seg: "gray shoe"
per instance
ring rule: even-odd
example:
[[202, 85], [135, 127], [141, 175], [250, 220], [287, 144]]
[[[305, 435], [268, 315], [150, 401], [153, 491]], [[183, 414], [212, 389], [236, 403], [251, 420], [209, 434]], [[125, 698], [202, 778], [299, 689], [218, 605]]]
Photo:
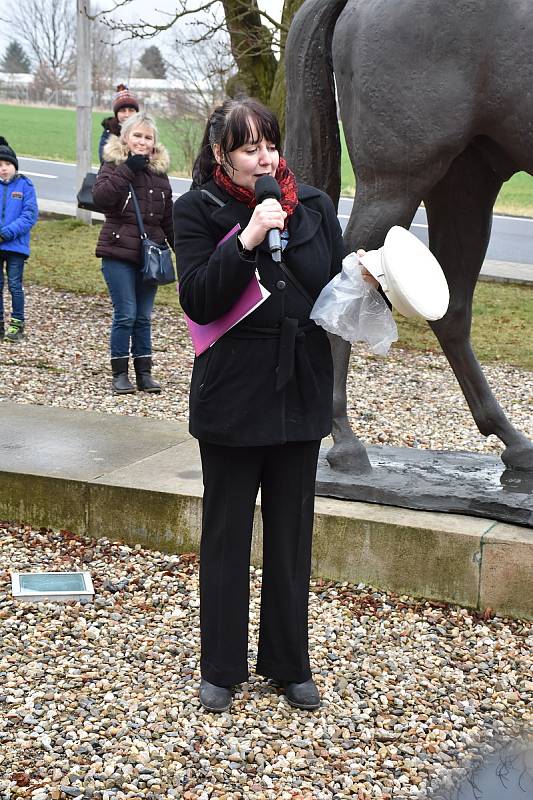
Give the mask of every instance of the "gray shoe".
[[211, 712], [219, 713], [228, 711], [231, 706], [232, 700], [231, 688], [225, 687], [217, 686], [202, 678], [200, 684], [199, 696], [200, 702], [204, 709]]
[[313, 680], [309, 680], [301, 683], [285, 683], [284, 685], [286, 698], [289, 704], [293, 707], [308, 710], [315, 710], [319, 708], [321, 702], [318, 690]]

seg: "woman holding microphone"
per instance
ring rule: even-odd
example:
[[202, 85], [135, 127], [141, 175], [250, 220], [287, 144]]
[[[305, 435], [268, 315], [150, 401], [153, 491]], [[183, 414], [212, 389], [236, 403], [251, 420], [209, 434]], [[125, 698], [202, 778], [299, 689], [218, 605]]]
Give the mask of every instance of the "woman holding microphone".
[[[190, 390], [190, 431], [199, 441], [204, 482], [203, 517], [200, 562], [201, 678], [200, 701], [208, 711], [225, 711], [231, 706], [231, 687], [248, 679], [249, 564], [253, 516], [259, 487], [263, 524], [263, 571], [257, 672], [281, 685], [291, 706], [307, 709], [319, 708], [320, 698], [310, 670], [308, 650], [308, 602], [316, 468], [320, 442], [331, 430], [333, 371], [329, 340], [325, 332], [308, 319], [311, 307], [324, 285], [340, 270], [343, 253], [342, 234], [332, 202], [322, 191], [298, 182], [282, 157], [279, 125], [273, 113], [254, 99], [228, 100], [210, 115], [193, 175], [195, 188], [176, 200], [174, 208], [175, 246], [182, 308], [194, 322], [204, 325], [218, 319], [235, 304], [257, 272], [270, 297], [195, 359]], [[269, 231], [279, 231], [283, 260], [269, 249]], [[274, 190], [256, 196], [256, 184], [263, 185], [267, 175]]]

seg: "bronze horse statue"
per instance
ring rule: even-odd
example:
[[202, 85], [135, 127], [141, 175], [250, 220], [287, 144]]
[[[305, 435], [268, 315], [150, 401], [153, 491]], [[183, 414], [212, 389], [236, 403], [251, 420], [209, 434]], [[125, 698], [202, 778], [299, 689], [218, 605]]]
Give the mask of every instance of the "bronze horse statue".
[[[299, 178], [325, 190], [337, 205], [340, 192], [340, 146], [334, 78], [346, 141], [357, 180], [357, 192], [345, 236], [347, 251], [379, 248], [392, 225], [408, 228], [421, 201], [426, 205], [430, 247], [445, 272], [450, 290], [450, 306], [444, 318], [430, 324], [457, 378], [481, 434], [495, 434], [506, 444], [501, 459], [510, 468], [533, 471], [533, 443], [511, 425], [490, 389], [470, 343], [472, 296], [490, 238], [493, 205], [503, 182], [520, 169], [533, 174], [533, 0], [306, 0], [295, 16], [286, 42], [285, 63], [287, 86], [286, 157]], [[346, 382], [350, 345], [332, 336], [335, 369], [333, 448], [327, 455], [332, 468], [366, 472], [371, 468], [365, 450], [349, 426], [346, 405]]]

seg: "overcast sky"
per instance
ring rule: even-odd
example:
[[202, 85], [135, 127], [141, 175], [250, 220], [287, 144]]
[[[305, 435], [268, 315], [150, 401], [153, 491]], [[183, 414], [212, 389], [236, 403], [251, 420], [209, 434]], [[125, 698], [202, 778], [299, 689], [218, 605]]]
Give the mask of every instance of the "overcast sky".
[[[125, 18], [127, 14], [132, 18], [136, 15], [144, 18], [148, 18], [147, 5], [146, 0], [133, 0], [130, 4], [117, 12], [117, 14], [124, 14]], [[258, 0], [259, 7], [271, 16], [275, 18], [280, 18], [283, 4], [283, 0]], [[173, 0], [151, 0], [150, 4], [156, 10], [164, 12], [171, 12], [176, 9], [177, 3]], [[111, 7], [112, 3], [106, 3], [105, 0], [101, 0], [98, 4], [103, 9]]]
[[[144, 0], [134, 0], [129, 4], [115, 13], [120, 19], [138, 21], [140, 17], [145, 20], [159, 22], [165, 19], [165, 12], [169, 13], [175, 10], [177, 5], [176, 0], [150, 0], [150, 4]], [[258, 0], [259, 7], [275, 18], [280, 18], [283, 4], [283, 0]], [[8, 26], [1, 25], [0, 30], [0, 51], [2, 56], [9, 41], [16, 38], [16, 31], [11, 31]], [[134, 44], [139, 47], [140, 52], [153, 42], [164, 49], [165, 41], [170, 39], [172, 35], [168, 33], [150, 40], [138, 41]], [[102, 9], [111, 8], [114, 3], [101, 0], [97, 3], [93, 0], [91, 4], [93, 8], [97, 5]], [[150, 7], [154, 7], [154, 12], [147, 11]], [[71, 0], [74, 7], [76, 0]], [[164, 13], [157, 15], [157, 10]], [[188, 18], [191, 22], [193, 17]]]

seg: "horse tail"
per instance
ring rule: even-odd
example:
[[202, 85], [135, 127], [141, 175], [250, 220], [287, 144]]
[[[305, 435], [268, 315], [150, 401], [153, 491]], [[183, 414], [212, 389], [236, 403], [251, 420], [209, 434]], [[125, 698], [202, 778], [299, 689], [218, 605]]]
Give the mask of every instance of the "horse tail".
[[332, 41], [335, 24], [348, 0], [307, 0], [296, 13], [290, 28], [285, 48], [286, 100], [286, 131], [285, 148], [287, 161], [299, 179], [324, 190], [337, 206], [340, 193], [340, 168], [341, 152], [332, 58]]

